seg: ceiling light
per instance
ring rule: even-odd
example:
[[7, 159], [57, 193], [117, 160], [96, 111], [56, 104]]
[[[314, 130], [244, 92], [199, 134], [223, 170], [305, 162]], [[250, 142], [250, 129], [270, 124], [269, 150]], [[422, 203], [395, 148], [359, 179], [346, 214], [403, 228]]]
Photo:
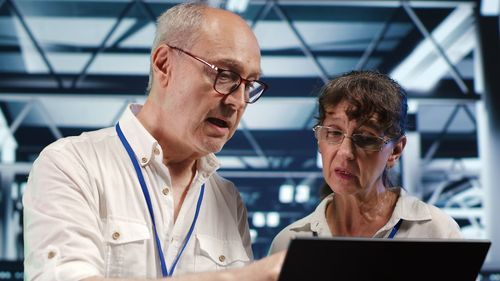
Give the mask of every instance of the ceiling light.
[[229, 0], [226, 5], [226, 9], [237, 13], [241, 13], [245, 12], [248, 6], [248, 0]]
[[483, 16], [498, 16], [500, 13], [500, 0], [482, 0], [481, 3], [480, 11]]

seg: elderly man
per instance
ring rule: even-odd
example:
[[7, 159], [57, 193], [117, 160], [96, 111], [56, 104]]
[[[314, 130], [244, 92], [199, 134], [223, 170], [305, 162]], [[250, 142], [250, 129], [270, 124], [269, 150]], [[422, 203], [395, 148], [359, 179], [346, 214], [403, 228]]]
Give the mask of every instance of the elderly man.
[[283, 258], [283, 253], [249, 264], [253, 258], [246, 209], [234, 185], [217, 174], [219, 163], [214, 156], [233, 135], [247, 105], [256, 101], [268, 87], [260, 79], [260, 50], [256, 37], [243, 19], [233, 13], [199, 4], [181, 4], [170, 9], [158, 18], [156, 35], [151, 54], [149, 93], [144, 105], [132, 104], [127, 109], [116, 126], [59, 140], [45, 148], [33, 165], [24, 198], [25, 266], [26, 280], [100, 280], [136, 278], [148, 279], [174, 276], [180, 280], [272, 280], [277, 278]]

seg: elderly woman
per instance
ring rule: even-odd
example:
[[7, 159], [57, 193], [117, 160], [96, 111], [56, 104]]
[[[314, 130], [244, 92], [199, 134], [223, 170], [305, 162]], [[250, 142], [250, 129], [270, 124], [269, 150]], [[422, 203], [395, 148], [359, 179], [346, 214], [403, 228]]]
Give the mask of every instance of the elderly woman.
[[287, 248], [291, 238], [298, 236], [317, 236], [321, 237], [342, 236], [388, 238], [462, 238], [461, 232], [457, 224], [452, 218], [436, 207], [425, 203], [414, 197], [409, 196], [402, 188], [393, 186], [388, 178], [388, 171], [397, 163], [406, 145], [405, 131], [407, 112], [407, 101], [406, 94], [400, 85], [384, 74], [373, 71], [352, 71], [332, 80], [324, 87], [319, 97], [319, 112], [318, 123], [313, 130], [318, 143], [323, 165], [323, 177], [333, 193], [324, 198], [313, 213], [289, 225], [276, 236], [271, 246], [270, 254]]

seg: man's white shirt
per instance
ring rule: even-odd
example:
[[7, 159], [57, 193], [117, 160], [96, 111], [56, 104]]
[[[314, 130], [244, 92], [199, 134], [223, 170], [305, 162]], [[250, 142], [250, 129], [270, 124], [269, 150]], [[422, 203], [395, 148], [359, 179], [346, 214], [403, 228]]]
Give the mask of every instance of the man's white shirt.
[[[34, 163], [23, 198], [24, 212], [25, 268], [25, 280], [78, 280], [92, 276], [161, 278], [161, 268], [151, 220], [136, 172], [129, 157], [116, 132], [115, 127], [111, 127], [73, 137], [63, 138], [45, 148]], [[213, 271], [233, 267], [240, 267], [253, 259], [246, 209], [238, 191], [232, 183], [219, 176], [216, 172], [220, 165], [215, 156], [211, 154], [198, 160], [196, 173], [175, 223], [172, 218], [174, 210], [170, 176], [163, 162], [162, 148], [137, 119], [134, 114], [140, 110], [140, 105], [135, 104], [128, 107], [119, 121], [123, 133], [134, 152], [143, 174], [150, 196], [157, 230], [161, 243], [167, 267], [169, 271], [182, 246], [193, 219], [201, 186], [205, 183], [205, 191], [194, 231], [175, 269], [175, 274], [190, 272]]]

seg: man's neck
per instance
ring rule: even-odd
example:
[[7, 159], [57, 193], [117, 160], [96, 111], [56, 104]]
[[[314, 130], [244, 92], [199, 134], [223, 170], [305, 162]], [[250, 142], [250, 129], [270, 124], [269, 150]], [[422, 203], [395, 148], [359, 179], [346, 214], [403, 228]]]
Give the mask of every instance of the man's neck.
[[[139, 121], [150, 134], [152, 135], [162, 148], [163, 156], [163, 163], [168, 169], [171, 179], [171, 185], [170, 189], [174, 200], [174, 221], [176, 220], [192, 182], [196, 173], [196, 164], [199, 156], [191, 151], [175, 138], [168, 135], [169, 131], [165, 130], [168, 126], [168, 118], [164, 116], [162, 110], [152, 101], [148, 98], [140, 111], [136, 116]], [[162, 122], [158, 122], [161, 118]]]
[[188, 163], [184, 162], [180, 163], [170, 163], [167, 167], [169, 171], [171, 178], [172, 190], [172, 194], [174, 201], [174, 222], [175, 222], [180, 211], [187, 194], [191, 185], [196, 174], [196, 161], [188, 161]]
[[174, 188], [179, 188], [183, 189], [189, 186], [189, 184], [193, 179], [196, 172], [196, 160], [189, 160], [191, 161], [186, 161], [175, 163], [170, 162], [165, 164], [169, 171], [170, 175], [172, 179], [172, 184]]
[[168, 124], [175, 121], [170, 120], [164, 113], [161, 108], [148, 99], [136, 116], [138, 120], [143, 126], [159, 144], [163, 151], [163, 162], [170, 170], [170, 164], [177, 166], [176, 170], [182, 171], [182, 169], [190, 169], [192, 165], [200, 156], [195, 154], [190, 148], [186, 146], [184, 141], [178, 137]]

